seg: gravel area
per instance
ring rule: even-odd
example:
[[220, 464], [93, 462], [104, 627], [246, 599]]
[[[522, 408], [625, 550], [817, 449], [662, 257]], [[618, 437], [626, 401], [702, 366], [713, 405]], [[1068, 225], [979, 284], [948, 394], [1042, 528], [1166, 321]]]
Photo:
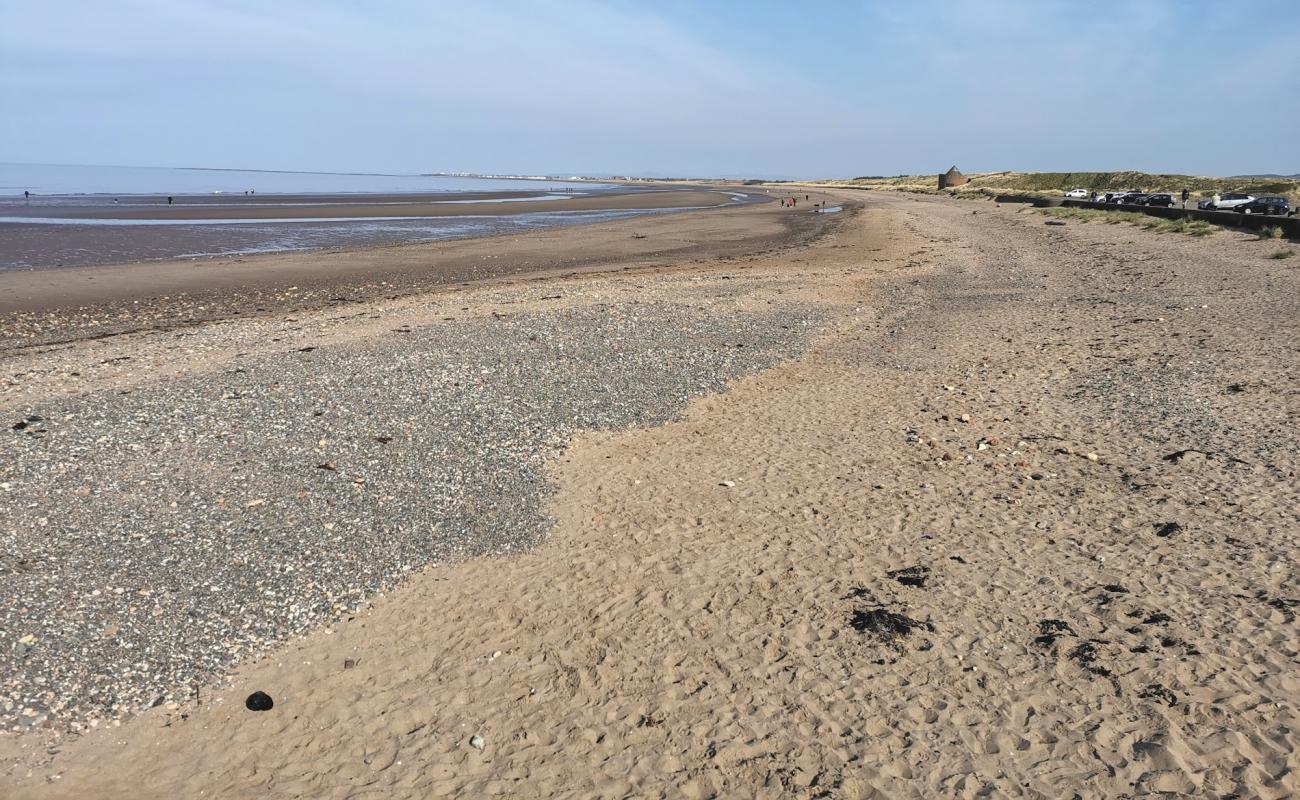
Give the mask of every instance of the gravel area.
[[134, 390], [105, 391], [13, 412], [0, 430], [0, 581], [6, 601], [0, 615], [0, 728], [82, 730], [157, 704], [180, 703], [237, 663], [356, 607], [414, 570], [446, 561], [516, 551], [536, 545], [547, 530], [545, 465], [578, 430], [652, 425], [675, 417], [691, 397], [721, 390], [726, 381], [799, 354], [818, 319], [816, 311], [732, 314], [678, 303], [644, 302], [445, 322], [396, 331], [380, 342], [331, 345], [240, 361], [237, 368]]

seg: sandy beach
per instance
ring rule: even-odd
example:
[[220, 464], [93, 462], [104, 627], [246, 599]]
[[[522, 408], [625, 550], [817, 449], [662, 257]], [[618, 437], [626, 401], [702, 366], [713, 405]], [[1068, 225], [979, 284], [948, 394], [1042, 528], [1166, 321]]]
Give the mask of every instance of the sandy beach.
[[[838, 189], [786, 210], [769, 203], [505, 237], [341, 252], [1, 275], [0, 532], [7, 544], [0, 583], [10, 600], [0, 627], [0, 783], [12, 797], [1085, 797], [1190, 796], [1287, 798], [1300, 792], [1300, 649], [1298, 645], [1300, 270], [1269, 257], [1279, 244], [1229, 230], [1201, 240], [1118, 225], [1054, 224], [1025, 206]], [[255, 690], [274, 698], [270, 711], [245, 707]], [[819, 199], [845, 204], [840, 214], [811, 214]]]

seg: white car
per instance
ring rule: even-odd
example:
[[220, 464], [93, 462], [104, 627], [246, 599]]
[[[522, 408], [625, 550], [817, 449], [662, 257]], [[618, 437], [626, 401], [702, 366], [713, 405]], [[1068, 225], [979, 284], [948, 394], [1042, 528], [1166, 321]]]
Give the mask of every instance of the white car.
[[1227, 193], [1220, 196], [1217, 203], [1211, 202], [1210, 206], [1217, 210], [1231, 210], [1251, 202], [1255, 199], [1252, 195], [1241, 193]]
[[1072, 198], [1081, 199], [1086, 198], [1090, 195], [1087, 190], [1081, 188], [1077, 188], [1066, 192], [1064, 196], [1068, 198]]

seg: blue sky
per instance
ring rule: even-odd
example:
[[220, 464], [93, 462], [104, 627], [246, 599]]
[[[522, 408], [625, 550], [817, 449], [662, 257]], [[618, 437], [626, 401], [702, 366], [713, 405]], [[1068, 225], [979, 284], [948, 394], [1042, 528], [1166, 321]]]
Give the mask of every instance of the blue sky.
[[396, 172], [420, 171], [825, 177], [942, 171], [955, 162], [965, 171], [1134, 169], [1209, 174], [1300, 171], [1300, 1], [1140, 0], [1095, 3], [1076, 0], [988, 0], [984, 2], [634, 2], [578, 0], [447, 3], [393, 0], [118, 0], [0, 1], [0, 161]]

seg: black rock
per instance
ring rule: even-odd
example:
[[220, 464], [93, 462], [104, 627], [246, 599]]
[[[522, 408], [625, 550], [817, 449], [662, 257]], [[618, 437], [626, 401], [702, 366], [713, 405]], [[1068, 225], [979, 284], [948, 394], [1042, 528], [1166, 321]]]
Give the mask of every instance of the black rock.
[[1181, 524], [1174, 522], [1166, 522], [1164, 523], [1155, 523], [1156, 532], [1156, 536], [1162, 538], [1167, 538], [1182, 530]]
[[256, 691], [248, 696], [245, 704], [247, 709], [251, 711], [267, 711], [272, 709], [274, 705], [273, 699], [268, 695], [261, 691]]

